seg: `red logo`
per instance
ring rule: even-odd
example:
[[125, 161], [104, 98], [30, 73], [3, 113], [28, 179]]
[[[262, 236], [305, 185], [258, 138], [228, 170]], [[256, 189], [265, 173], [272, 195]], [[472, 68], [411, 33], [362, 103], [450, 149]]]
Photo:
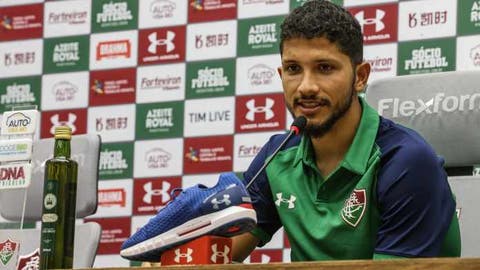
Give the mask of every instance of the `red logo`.
[[87, 109], [74, 109], [72, 110], [50, 111], [46, 111], [42, 112], [41, 121], [41, 132], [40, 134], [41, 138], [46, 138], [53, 137], [54, 133], [54, 130], [56, 126], [66, 125], [72, 128], [72, 135], [84, 134], [86, 133], [87, 117]]
[[268, 131], [275, 130], [285, 130], [286, 112], [283, 94], [271, 94], [269, 95], [243, 96], [237, 97], [236, 102], [236, 132]]
[[121, 217], [119, 218], [107, 218], [89, 219], [85, 219], [85, 222], [96, 222], [100, 224], [102, 229], [101, 237], [99, 247], [97, 253], [102, 255], [109, 254], [119, 254], [121, 246], [125, 240], [129, 239], [131, 232], [131, 217]]
[[361, 24], [364, 40], [364, 44], [370, 44], [390, 42], [397, 41], [398, 15], [398, 4], [387, 4], [389, 5], [357, 7], [349, 9], [349, 11], [357, 20]]
[[13, 261], [14, 266], [16, 262], [16, 258], [18, 255], [19, 245], [20, 244], [9, 239], [5, 241], [0, 243], [0, 265], [6, 266], [12, 261]]
[[283, 262], [283, 250], [281, 249], [274, 249], [270, 250], [256, 250], [251, 253], [250, 258], [250, 263], [264, 263], [279, 262]]
[[186, 37], [185, 39], [186, 31], [185, 26], [141, 30], [139, 33], [139, 56], [138, 60], [139, 64], [148, 64], [163, 63], [180, 62], [185, 59], [185, 49]]
[[43, 4], [35, 4], [33, 5], [24, 5], [0, 8], [0, 41], [16, 40], [21, 39], [41, 38], [43, 34]]
[[110, 41], [100, 42], [97, 44], [96, 51], [96, 60], [99, 61], [105, 58], [114, 58], [123, 57], [128, 59], [131, 55], [131, 44], [130, 40], [117, 40], [113, 41]]
[[90, 89], [89, 94], [91, 106], [110, 105], [114, 104], [135, 103], [135, 98], [136, 68], [130, 68], [128, 69], [106, 70], [90, 72]]
[[186, 138], [184, 142], [184, 172], [189, 174], [200, 173], [212, 173], [222, 171], [232, 171], [233, 141], [233, 136], [217, 136], [215, 137], [191, 138]]
[[189, 8], [188, 12], [189, 18], [189, 22], [201, 22], [221, 20], [232, 19], [236, 19], [237, 13], [237, 0], [189, 0]]
[[133, 214], [138, 215], [154, 214], [161, 208], [165, 205], [172, 199], [170, 193], [173, 189], [181, 187], [181, 177], [171, 177], [169, 178], [164, 178], [160, 179], [156, 178], [142, 179], [135, 179], [134, 183]]

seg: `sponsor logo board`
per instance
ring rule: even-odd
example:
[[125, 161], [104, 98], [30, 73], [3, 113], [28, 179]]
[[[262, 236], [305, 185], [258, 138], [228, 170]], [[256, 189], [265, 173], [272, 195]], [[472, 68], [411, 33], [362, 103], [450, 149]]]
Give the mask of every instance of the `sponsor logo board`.
[[88, 133], [98, 133], [102, 138], [102, 142], [108, 142], [129, 141], [134, 140], [135, 130], [135, 104], [128, 104], [126, 105], [102, 106], [89, 108], [88, 117]]
[[88, 69], [89, 51], [89, 36], [74, 36], [76, 37], [58, 38], [46, 39], [44, 42], [44, 58], [43, 67], [45, 73], [55, 73], [62, 72], [86, 70]]
[[234, 156], [233, 165], [233, 170], [236, 172], [242, 172], [247, 170], [250, 164], [258, 153], [259, 153], [263, 146], [268, 140], [270, 137], [279, 132], [255, 132], [257, 133], [243, 134], [235, 134], [234, 139], [233, 158]]
[[478, 35], [480, 28], [480, 0], [463, 0], [458, 2], [458, 35]]
[[90, 77], [89, 90], [88, 88], [90, 106], [96, 106], [118, 104], [131, 103], [135, 102], [136, 68], [128, 68], [126, 69], [104, 70], [90, 72]]
[[44, 37], [49, 38], [49, 37], [68, 36], [88, 34], [90, 33], [91, 23], [91, 0], [72, 0], [68, 1], [45, 2], [45, 10], [44, 23]]
[[230, 96], [234, 95], [235, 77], [235, 59], [223, 59], [221, 60], [188, 63], [187, 68], [187, 84], [186, 91], [187, 89], [186, 97], [187, 99], [196, 98], [205, 98], [225, 96]]
[[372, 45], [364, 46], [364, 60], [370, 64], [371, 68], [371, 72], [369, 76], [369, 81], [371, 82], [378, 79], [390, 77], [395, 77], [397, 73], [397, 43], [389, 43], [391, 44]]
[[137, 27], [138, 1], [116, 0], [94, 0], [92, 3], [92, 32], [96, 33], [101, 32], [124, 30], [133, 29]]
[[41, 76], [33, 76], [31, 77], [21, 77], [5, 79], [0, 80], [0, 111], [5, 112], [3, 111], [13, 110], [17, 107], [21, 107], [30, 106], [35, 107], [40, 105]]
[[282, 86], [280, 78], [277, 72], [277, 68], [281, 66], [280, 55], [264, 55], [266, 56], [245, 57], [237, 58], [236, 67], [237, 74], [236, 83], [236, 95], [246, 95], [263, 93], [282, 92]]
[[164, 138], [179, 137], [183, 136], [183, 121], [184, 101], [177, 101], [175, 102], [157, 103], [153, 103], [137, 105], [136, 116], [137, 116], [136, 127], [136, 139], [147, 139]]
[[184, 173], [188, 174], [211, 173], [221, 171], [232, 171], [233, 155], [233, 136], [211, 136], [213, 137], [191, 138], [186, 138], [184, 142]]
[[278, 53], [279, 45], [280, 24], [283, 20], [283, 16], [278, 16], [274, 17], [269, 17], [252, 19], [240, 20], [238, 27], [238, 45], [237, 43], [238, 56], [245, 56]]
[[22, 39], [41, 38], [43, 34], [43, 4], [35, 4], [31, 5], [27, 5], [6, 7], [0, 8], [0, 41], [5, 41]]
[[134, 179], [134, 189], [133, 214], [138, 215], [148, 215], [155, 214], [169, 202], [172, 198], [171, 193], [173, 189], [177, 188], [181, 188], [181, 177], [163, 177], [161, 178], [150, 178]]
[[42, 111], [41, 118], [41, 129], [40, 138], [49, 138], [54, 136], [55, 127], [65, 125], [69, 126], [72, 130], [72, 135], [85, 134], [87, 130], [86, 125], [87, 127], [87, 109], [70, 109], [66, 110]]
[[456, 70], [476, 70], [480, 69], [480, 35], [474, 35], [472, 36], [457, 37], [456, 44], [457, 48], [456, 49]]
[[238, 0], [238, 19], [257, 17], [263, 17], [273, 15], [283, 15], [289, 12], [289, 1], [285, 0]]
[[134, 177], [139, 178], [163, 176], [176, 176], [182, 174], [183, 156], [183, 139], [164, 139], [160, 140], [135, 141], [134, 166]]
[[448, 38], [446, 39], [428, 40], [420, 41], [404, 42], [399, 44], [398, 75], [414, 74], [438, 72], [451, 71], [455, 70], [455, 51], [455, 45], [456, 47], [455, 38]]
[[285, 123], [286, 119], [284, 98], [283, 94], [276, 94], [272, 95], [240, 96], [236, 98], [236, 132], [268, 131], [271, 130], [281, 130], [285, 129]]
[[42, 109], [45, 110], [68, 109], [73, 108], [83, 108], [88, 106], [88, 92], [87, 88], [88, 76], [88, 71], [83, 72], [78, 72], [58, 74], [54, 74], [44, 75], [42, 81]]
[[99, 69], [106, 69], [124, 67], [136, 66], [137, 62], [137, 30], [131, 31], [113, 32], [102, 34], [94, 34], [90, 36], [90, 60], [89, 58], [90, 69], [94, 70]]
[[[188, 137], [197, 136], [217, 135], [228, 134], [233, 134], [234, 124], [234, 97], [221, 97], [221, 98], [186, 100], [185, 103], [184, 128], [184, 136]], [[204, 105], [208, 103], [208, 107]]]
[[14, 163], [12, 164], [0, 165], [0, 190], [7, 189], [11, 189], [26, 188], [30, 185], [31, 181], [31, 163]]
[[390, 4], [386, 5], [370, 6], [351, 8], [348, 10], [360, 24], [363, 34], [364, 44], [371, 44], [397, 41], [397, 33], [398, 25], [397, 27], [398, 15], [398, 4]]
[[191, 24], [187, 25], [187, 45], [186, 49], [187, 53], [186, 57], [187, 61], [192, 61], [210, 59], [214, 59], [234, 57], [236, 56], [237, 25], [237, 20], [226, 20], [228, 21], [223, 21], [207, 23]]
[[102, 143], [101, 147], [99, 163], [99, 178], [103, 180], [106, 179], [111, 179], [132, 178], [133, 174], [133, 143], [120, 142], [122, 143]]
[[91, 216], [92, 218], [103, 217], [129, 216], [132, 214], [133, 196], [133, 179], [120, 179], [122, 180], [98, 181], [98, 206], [97, 210], [95, 214]]
[[21, 111], [7, 111], [3, 113], [1, 125], [1, 135], [11, 135], [32, 134], [35, 132], [38, 115], [38, 110], [23, 110]]
[[197, 22], [213, 21], [218, 20], [236, 19], [237, 13], [237, 0], [188, 0], [189, 5], [188, 12], [188, 20], [190, 23]]
[[139, 5], [139, 29], [148, 28], [168, 26], [177, 25], [183, 25], [187, 23], [187, 13], [188, 1], [160, 0], [140, 0]]
[[40, 38], [35, 40], [31, 40], [7, 42], [0, 42], [0, 78], [16, 77], [20, 76], [37, 75], [42, 73], [43, 46], [43, 42]]
[[185, 26], [177, 26], [173, 27], [140, 30], [139, 35], [139, 51], [138, 62], [140, 65], [145, 64], [153, 64], [164, 63], [179, 62], [185, 60], [185, 33], [186, 29]]
[[102, 229], [99, 246], [98, 245], [97, 255], [112, 254], [118, 254], [122, 244], [130, 237], [131, 233], [131, 217], [115, 217], [111, 218], [91, 218], [85, 219], [85, 222], [94, 222], [99, 223]]
[[27, 160], [31, 159], [32, 153], [32, 139], [11, 139], [9, 140], [4, 140], [0, 141], [0, 162], [10, 161]]
[[161, 65], [149, 67], [141, 67], [137, 68], [137, 86], [136, 103], [142, 103], [159, 102], [181, 100], [185, 98], [185, 63], [180, 63], [178, 64]]

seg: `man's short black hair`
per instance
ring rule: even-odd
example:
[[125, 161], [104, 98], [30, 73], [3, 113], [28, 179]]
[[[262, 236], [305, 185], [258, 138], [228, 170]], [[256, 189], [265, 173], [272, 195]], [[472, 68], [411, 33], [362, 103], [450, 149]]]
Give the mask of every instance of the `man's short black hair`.
[[363, 60], [363, 36], [361, 31], [361, 27], [357, 20], [347, 11], [342, 7], [328, 1], [322, 0], [312, 0], [307, 2], [302, 6], [295, 9], [286, 17], [281, 26], [280, 43], [280, 53], [283, 54], [283, 41], [293, 38], [304, 38], [309, 39], [323, 37], [336, 44], [341, 51], [348, 56], [354, 65], [361, 63]]

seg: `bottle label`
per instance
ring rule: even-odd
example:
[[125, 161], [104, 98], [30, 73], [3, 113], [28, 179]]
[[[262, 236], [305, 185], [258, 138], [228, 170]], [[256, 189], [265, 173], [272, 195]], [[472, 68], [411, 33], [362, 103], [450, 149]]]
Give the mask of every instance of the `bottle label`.
[[58, 210], [58, 202], [57, 195], [59, 194], [58, 185], [58, 181], [54, 180], [47, 180], [45, 184], [44, 193], [45, 193], [43, 201], [42, 228], [42, 254], [46, 254], [45, 253], [53, 255], [55, 251], [55, 241], [57, 232]]

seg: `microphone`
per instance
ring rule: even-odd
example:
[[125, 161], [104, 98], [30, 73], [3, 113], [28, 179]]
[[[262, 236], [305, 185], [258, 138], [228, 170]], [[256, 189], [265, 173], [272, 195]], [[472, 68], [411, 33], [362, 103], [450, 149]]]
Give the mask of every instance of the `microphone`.
[[307, 121], [307, 119], [303, 116], [298, 116], [293, 122], [290, 128], [290, 130], [287, 136], [275, 150], [273, 153], [262, 166], [252, 178], [246, 186], [247, 190], [260, 174], [273, 159], [280, 150], [293, 135], [297, 135], [302, 132], [306, 125]]

